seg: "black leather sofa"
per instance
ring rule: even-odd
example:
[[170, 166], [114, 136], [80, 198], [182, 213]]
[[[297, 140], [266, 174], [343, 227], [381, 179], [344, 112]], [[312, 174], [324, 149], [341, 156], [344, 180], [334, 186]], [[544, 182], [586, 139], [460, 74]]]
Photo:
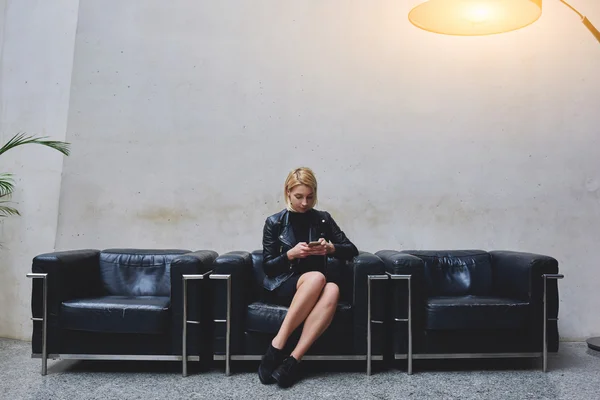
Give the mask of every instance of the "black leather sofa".
[[[185, 376], [187, 360], [212, 359], [212, 349], [202, 344], [211, 342], [211, 313], [202, 312], [200, 305], [208, 303], [211, 297], [209, 282], [200, 278], [207, 276], [218, 254], [213, 251], [118, 249], [102, 250], [81, 250], [57, 252], [39, 255], [33, 259], [32, 272], [29, 277], [33, 278], [32, 301], [33, 328], [32, 347], [33, 357], [42, 357], [42, 374], [46, 374], [47, 358], [60, 359], [182, 360]], [[194, 281], [187, 284], [187, 303], [185, 320], [192, 323], [184, 324], [183, 289], [183, 276]], [[182, 346], [185, 331], [187, 347]]]
[[[288, 308], [261, 302], [263, 274], [261, 249], [253, 252], [235, 251], [218, 256], [214, 251], [110, 249], [55, 252], [36, 256], [29, 277], [34, 278], [31, 304], [33, 319], [32, 356], [42, 358], [42, 374], [46, 374], [48, 359], [165, 360], [182, 361], [183, 376], [187, 375], [187, 361], [225, 360], [226, 374], [230, 374], [230, 360], [259, 360], [283, 321]], [[413, 359], [524, 357], [541, 357], [546, 371], [547, 353], [558, 351], [558, 278], [558, 262], [553, 258], [541, 255], [506, 251], [459, 250], [449, 251], [407, 251], [383, 250], [374, 254], [362, 252], [350, 262], [328, 259], [328, 274], [337, 275], [341, 293], [337, 312], [330, 327], [311, 349], [304, 359], [343, 360], [364, 360], [370, 375], [372, 361], [387, 359], [407, 359], [410, 374]], [[299, 338], [299, 329], [288, 343], [290, 349]]]
[[383, 261], [390, 278], [391, 313], [387, 316], [391, 331], [393, 355], [395, 359], [408, 359], [408, 372], [412, 374], [412, 359], [542, 357], [544, 372], [547, 364], [547, 351], [554, 352], [558, 351], [558, 298], [557, 279], [563, 278], [558, 272], [558, 262], [553, 258], [543, 255], [506, 251], [458, 250], [448, 251], [383, 250], [376, 253]]
[[[215, 261], [211, 279], [215, 281], [214, 294], [215, 336], [214, 341], [215, 360], [226, 360], [226, 373], [230, 374], [230, 360], [259, 360], [276, 334], [287, 312], [287, 308], [261, 301], [262, 282], [264, 278], [262, 266], [262, 249], [251, 252], [237, 251], [220, 255]], [[371, 253], [362, 252], [352, 260], [346, 263], [333, 258], [328, 259], [327, 274], [338, 274], [340, 287], [340, 299], [334, 320], [326, 332], [317, 341], [303, 359], [342, 360], [365, 360], [367, 364], [367, 374], [371, 374], [371, 360], [383, 360], [384, 328], [383, 324], [386, 275], [382, 261]], [[298, 340], [301, 326], [288, 341], [288, 348], [292, 348]]]

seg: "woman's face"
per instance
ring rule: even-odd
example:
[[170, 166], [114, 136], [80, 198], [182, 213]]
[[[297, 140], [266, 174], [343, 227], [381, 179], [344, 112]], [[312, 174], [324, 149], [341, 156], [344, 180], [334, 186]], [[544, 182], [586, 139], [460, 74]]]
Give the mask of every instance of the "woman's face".
[[288, 191], [288, 195], [293, 209], [298, 212], [304, 213], [312, 208], [314, 204], [314, 195], [313, 190], [309, 186], [303, 185], [298, 185]]

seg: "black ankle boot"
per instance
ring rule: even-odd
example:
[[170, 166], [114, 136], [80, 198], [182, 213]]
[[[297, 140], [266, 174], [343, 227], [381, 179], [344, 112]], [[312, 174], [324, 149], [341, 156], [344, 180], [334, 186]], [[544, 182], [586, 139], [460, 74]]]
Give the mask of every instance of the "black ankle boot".
[[277, 382], [279, 387], [283, 388], [287, 388], [291, 386], [295, 383], [298, 378], [299, 363], [292, 355], [284, 360], [282, 364], [274, 370], [272, 376]]
[[282, 350], [277, 349], [270, 344], [266, 353], [262, 358], [258, 371], [259, 378], [262, 384], [270, 384], [275, 382], [272, 376], [273, 372], [277, 367], [281, 365], [285, 356]]

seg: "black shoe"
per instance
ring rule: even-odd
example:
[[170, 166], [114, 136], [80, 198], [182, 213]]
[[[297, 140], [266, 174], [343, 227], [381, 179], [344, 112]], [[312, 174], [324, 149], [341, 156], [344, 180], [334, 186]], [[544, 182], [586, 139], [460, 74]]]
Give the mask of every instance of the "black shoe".
[[273, 372], [272, 376], [277, 382], [279, 387], [283, 388], [287, 388], [293, 385], [296, 381], [298, 377], [299, 363], [292, 355], [284, 360], [282, 364]]
[[270, 384], [275, 382], [272, 376], [273, 371], [282, 363], [285, 357], [283, 351], [276, 348], [269, 344], [266, 354], [262, 358], [258, 371], [259, 378], [262, 384]]

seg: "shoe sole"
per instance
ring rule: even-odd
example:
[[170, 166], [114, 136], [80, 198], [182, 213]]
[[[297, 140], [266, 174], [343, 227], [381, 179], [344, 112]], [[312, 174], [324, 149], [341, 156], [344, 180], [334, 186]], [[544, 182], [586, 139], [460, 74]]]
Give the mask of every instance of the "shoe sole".
[[273, 384], [276, 382], [273, 378], [272, 375], [269, 376], [265, 379], [259, 371], [258, 373], [259, 379], [261, 383], [266, 385]]
[[282, 385], [280, 382], [280, 380], [281, 376], [275, 370], [271, 376], [274, 380], [275, 380], [279, 387], [284, 388], [288, 388], [292, 385]]

